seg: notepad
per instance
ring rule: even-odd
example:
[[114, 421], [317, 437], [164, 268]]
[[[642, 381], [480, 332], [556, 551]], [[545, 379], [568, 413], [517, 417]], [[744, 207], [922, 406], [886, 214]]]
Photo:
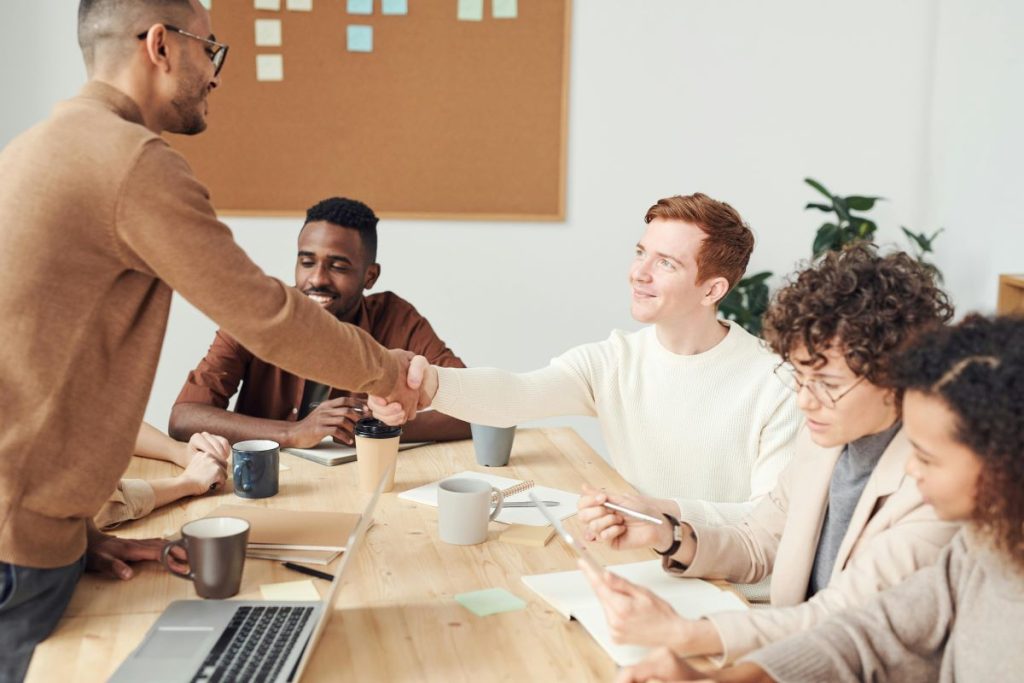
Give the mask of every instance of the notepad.
[[250, 523], [248, 546], [249, 550], [258, 549], [336, 551], [343, 551], [350, 535], [360, 518], [360, 514], [317, 511], [299, 511], [239, 505], [223, 505], [210, 512], [209, 517], [226, 516], [242, 518]]
[[317, 601], [322, 600], [312, 581], [308, 579], [302, 580], [261, 585], [260, 589], [263, 599], [270, 601]]
[[[530, 488], [540, 499], [557, 501], [559, 505], [550, 509], [559, 520], [573, 516], [577, 511], [578, 494], [542, 486], [535, 486]], [[495, 520], [507, 524], [518, 524], [532, 526], [549, 526], [549, 522], [544, 517], [536, 508], [504, 508]], [[435, 482], [399, 494], [398, 498], [437, 507], [437, 491], [439, 482]], [[465, 471], [445, 478], [466, 478], [482, 480], [501, 490], [521, 484], [522, 480], [513, 479], [499, 476], [471, 471]], [[522, 502], [529, 501], [528, 495], [525, 491], [506, 497], [507, 502]]]
[[[582, 625], [619, 666], [627, 666], [639, 662], [650, 652], [650, 648], [615, 644], [612, 640], [603, 610], [588, 581], [580, 570], [523, 576], [522, 581], [567, 619], [574, 618]], [[688, 619], [695, 619], [718, 612], [749, 609], [742, 599], [732, 593], [700, 579], [680, 578], [667, 574], [663, 569], [659, 560], [607, 566], [606, 569], [648, 589], [672, 605], [676, 612]]]
[[[323, 439], [321, 443], [312, 448], [297, 448], [291, 447], [282, 449], [282, 451], [327, 466], [333, 466], [356, 461], [356, 449], [351, 446], [345, 446], [334, 441], [332, 437], [328, 436]], [[399, 451], [407, 450], [430, 444], [432, 442], [406, 442], [399, 445]]]

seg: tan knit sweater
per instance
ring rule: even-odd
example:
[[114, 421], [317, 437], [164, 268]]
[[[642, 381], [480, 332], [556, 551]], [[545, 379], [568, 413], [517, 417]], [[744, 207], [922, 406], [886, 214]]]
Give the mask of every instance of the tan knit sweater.
[[149, 395], [165, 331], [173, 288], [257, 355], [293, 373], [337, 387], [386, 394], [393, 388], [398, 370], [382, 348], [360, 329], [342, 324], [295, 289], [265, 275], [235, 243], [228, 228], [217, 220], [204, 187], [197, 181], [183, 158], [143, 125], [140, 109], [130, 98], [109, 85], [93, 81], [76, 98], [58, 105], [50, 118], [14, 139], [0, 154], [0, 326], [0, 549], [0, 561], [35, 567], [58, 567], [75, 561], [86, 548], [86, 523], [111, 495], [128, 464]]

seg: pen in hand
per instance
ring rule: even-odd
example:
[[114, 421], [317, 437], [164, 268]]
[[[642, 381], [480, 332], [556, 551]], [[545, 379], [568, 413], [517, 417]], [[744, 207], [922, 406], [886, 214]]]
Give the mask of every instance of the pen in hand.
[[300, 573], [329, 581], [333, 581], [335, 577], [328, 573], [306, 567], [301, 565], [286, 561], [281, 563], [284, 567]]
[[615, 511], [627, 516], [654, 524], [660, 525], [664, 523], [663, 519], [658, 518], [622, 506], [611, 502], [606, 502], [601, 505], [607, 508]]

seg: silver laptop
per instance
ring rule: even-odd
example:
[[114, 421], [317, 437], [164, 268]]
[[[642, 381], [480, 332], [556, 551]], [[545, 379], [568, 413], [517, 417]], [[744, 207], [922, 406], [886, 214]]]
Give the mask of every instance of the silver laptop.
[[299, 680], [325, 627], [342, 580], [372, 520], [372, 515], [388, 476], [384, 475], [347, 542], [346, 549], [327, 594], [321, 602], [184, 600], [171, 603], [148, 632], [139, 647], [131, 653], [109, 680], [115, 683], [160, 683], [165, 682], [222, 683], [260, 681], [280, 683]]

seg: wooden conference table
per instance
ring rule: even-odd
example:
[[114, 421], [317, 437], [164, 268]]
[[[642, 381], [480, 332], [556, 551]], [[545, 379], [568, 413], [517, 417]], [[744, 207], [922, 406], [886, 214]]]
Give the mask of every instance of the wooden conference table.
[[[617, 667], [580, 625], [565, 620], [519, 580], [522, 575], [576, 569], [574, 557], [557, 538], [541, 549], [497, 541], [503, 525], [492, 522], [488, 542], [474, 546], [452, 546], [438, 540], [436, 508], [398, 499], [398, 493], [471, 468], [576, 492], [584, 482], [614, 491], [631, 489], [571, 428], [519, 430], [509, 468], [485, 468], [475, 465], [471, 441], [432, 445], [401, 452], [394, 491], [383, 495], [375, 513], [375, 521], [338, 596], [334, 611], [303, 680], [308, 681], [565, 681], [612, 680]], [[29, 681], [104, 681], [139, 642], [163, 609], [174, 599], [196, 599], [192, 583], [170, 576], [155, 562], [136, 565], [137, 575], [127, 583], [85, 574], [57, 631], [37, 648], [28, 676]], [[279, 494], [269, 499], [249, 501], [226, 492], [172, 504], [117, 531], [124, 537], [159, 537], [173, 535], [183, 523], [204, 516], [221, 504], [249, 504], [279, 509], [361, 511], [371, 495], [359, 491], [356, 463], [327, 468], [283, 452]], [[527, 602], [527, 609], [479, 618], [454, 601], [455, 594], [496, 587], [507, 589]], [[307, 578], [268, 560], [247, 559], [239, 599], [260, 599], [260, 585]], [[167, 463], [135, 458], [127, 476], [154, 479], [177, 471]], [[596, 545], [592, 551], [605, 564], [655, 559], [651, 550], [617, 552]], [[329, 583], [314, 579], [322, 596]], [[567, 528], [579, 530], [579, 522], [573, 516]]]

